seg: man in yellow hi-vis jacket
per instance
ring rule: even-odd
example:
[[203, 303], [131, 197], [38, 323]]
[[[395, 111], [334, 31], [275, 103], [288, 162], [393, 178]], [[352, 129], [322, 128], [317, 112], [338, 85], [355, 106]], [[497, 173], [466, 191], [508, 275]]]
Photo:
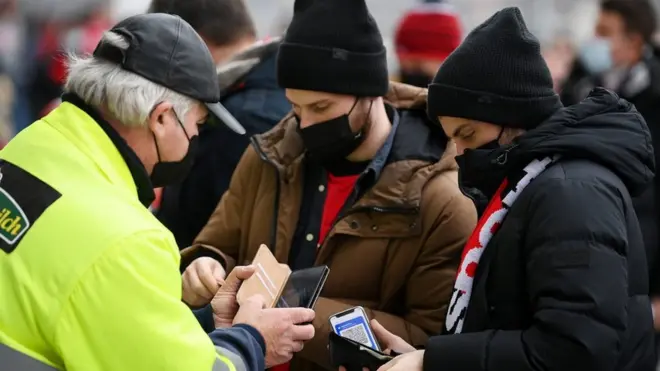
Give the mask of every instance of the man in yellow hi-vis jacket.
[[[313, 335], [312, 325], [298, 325], [312, 321], [315, 313], [307, 309], [263, 309], [258, 300], [237, 308], [234, 295], [238, 280], [228, 281], [217, 295], [216, 303], [193, 314], [181, 301], [181, 284], [178, 249], [172, 236], [145, 207], [153, 201], [153, 188], [178, 181], [188, 171], [196, 151], [197, 125], [215, 117], [234, 130], [243, 133], [242, 127], [217, 103], [220, 95], [215, 69], [209, 51], [192, 27], [177, 17], [158, 13], [127, 18], [105, 34], [92, 56], [71, 59], [62, 105], [23, 131], [0, 153], [0, 370], [34, 371], [38, 370], [131, 371], [166, 370], [212, 371], [221, 370], [256, 370], [289, 360]], [[247, 278], [250, 268], [238, 268], [237, 278]]]

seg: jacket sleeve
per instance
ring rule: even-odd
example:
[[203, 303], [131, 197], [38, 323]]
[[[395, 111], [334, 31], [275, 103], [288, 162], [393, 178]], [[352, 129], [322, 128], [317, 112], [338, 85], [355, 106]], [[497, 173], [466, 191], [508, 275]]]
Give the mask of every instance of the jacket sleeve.
[[89, 370], [181, 370], [200, 371], [264, 369], [264, 340], [256, 330], [248, 326], [237, 326], [227, 329], [217, 329], [207, 335], [202, 329], [192, 313], [181, 300], [181, 280], [178, 270], [178, 250], [170, 236], [161, 236], [163, 231], [149, 231], [133, 236], [117, 243], [96, 260], [82, 275], [65, 303], [59, 316], [54, 337], [55, 346], [68, 371]]
[[249, 146], [244, 153], [233, 175], [228, 189], [221, 199], [209, 220], [195, 240], [192, 246], [181, 251], [181, 272], [194, 260], [203, 256], [210, 256], [220, 261], [228, 273], [236, 264], [240, 245], [241, 231], [241, 216], [244, 204], [243, 195], [252, 180], [252, 174], [260, 165], [261, 160], [252, 146]]
[[434, 337], [430, 340], [425, 353], [424, 370], [434, 370], [448, 364], [457, 369], [468, 371], [527, 371], [562, 370], [606, 371], [615, 369], [620, 349], [621, 335], [627, 327], [628, 278], [626, 252], [628, 248], [625, 212], [622, 196], [617, 189], [590, 181], [549, 179], [535, 187], [527, 211], [524, 249], [528, 300], [533, 315], [530, 327], [521, 331], [490, 330], [483, 332]]
[[[437, 334], [441, 331], [462, 249], [476, 223], [476, 211], [471, 201], [462, 195], [454, 182], [447, 176], [439, 181], [429, 184], [437, 188], [425, 195], [424, 205], [430, 205], [429, 209], [423, 211], [423, 223], [428, 223], [429, 227], [420, 251], [404, 288], [405, 296], [404, 312], [400, 316], [369, 308], [365, 309], [370, 319], [376, 319], [387, 329], [415, 346], [425, 345], [429, 335]], [[314, 323], [317, 331], [314, 339], [304, 347], [301, 356], [329, 368], [329, 358], [320, 358], [320, 354], [327, 354], [326, 348], [330, 331], [329, 319], [332, 315], [355, 306], [351, 304], [321, 297], [315, 307], [316, 316]]]

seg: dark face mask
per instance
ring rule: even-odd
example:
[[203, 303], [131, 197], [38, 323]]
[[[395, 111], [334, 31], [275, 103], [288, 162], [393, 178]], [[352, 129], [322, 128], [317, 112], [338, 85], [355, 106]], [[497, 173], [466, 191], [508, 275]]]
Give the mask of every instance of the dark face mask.
[[298, 117], [298, 129], [305, 147], [310, 157], [323, 164], [331, 163], [342, 160], [356, 150], [363, 142], [365, 138], [365, 128], [360, 129], [357, 133], [353, 133], [350, 123], [349, 117], [353, 110], [357, 104], [358, 99], [348, 113], [327, 121], [318, 123], [304, 128], [300, 128], [300, 121]]
[[474, 149], [466, 149], [462, 155], [456, 156], [456, 160], [459, 167], [459, 184], [465, 192], [470, 193], [477, 189], [488, 201], [493, 196], [503, 181], [506, 174], [507, 151], [500, 151], [501, 146], [499, 142], [503, 132], [502, 128], [497, 138]]
[[178, 161], [161, 161], [160, 151], [155, 136], [154, 137], [158, 157], [158, 161], [154, 166], [153, 170], [150, 177], [153, 186], [157, 188], [175, 184], [183, 181], [191, 169], [198, 152], [199, 145], [198, 140], [198, 136], [189, 137], [183, 124], [175, 113], [175, 116], [185, 135], [189, 142], [188, 150], [184, 157]]
[[433, 77], [429, 77], [429, 76], [421, 72], [411, 72], [401, 71], [401, 82], [405, 84], [411, 85], [424, 88], [427, 88], [432, 81]]

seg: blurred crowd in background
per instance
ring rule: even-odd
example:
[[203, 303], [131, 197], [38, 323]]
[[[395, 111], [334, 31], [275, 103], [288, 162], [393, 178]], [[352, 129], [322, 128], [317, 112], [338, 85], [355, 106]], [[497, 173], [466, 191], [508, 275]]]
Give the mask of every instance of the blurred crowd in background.
[[[432, 76], [441, 61], [465, 36], [470, 30], [499, 8], [514, 5], [520, 7], [529, 23], [531, 31], [540, 39], [558, 91], [563, 91], [564, 100], [571, 102], [583, 96], [590, 85], [583, 78], [602, 73], [611, 63], [606, 45], [596, 42], [595, 33], [615, 32], [616, 25], [597, 25], [599, 10], [599, 0], [455, 0], [450, 3], [436, 0], [369, 0], [369, 4], [388, 45], [390, 70], [394, 78], [422, 86], [427, 82], [422, 75]], [[65, 71], [63, 55], [68, 52], [81, 53], [91, 52], [105, 30], [122, 18], [146, 11], [150, 0], [0, 0], [0, 142], [4, 142], [57, 104]], [[293, 0], [245, 0], [251, 10], [260, 37], [276, 36], [284, 32], [290, 19]], [[651, 46], [658, 39], [654, 15], [653, 19], [641, 20], [633, 18], [636, 23], [644, 25]], [[614, 89], [623, 77], [614, 75], [607, 83]], [[630, 44], [627, 40], [620, 40], [621, 49]], [[639, 75], [634, 79], [642, 80], [651, 78]], [[660, 6], [660, 0], [652, 0], [654, 6]], [[646, 51], [653, 57], [654, 49]]]

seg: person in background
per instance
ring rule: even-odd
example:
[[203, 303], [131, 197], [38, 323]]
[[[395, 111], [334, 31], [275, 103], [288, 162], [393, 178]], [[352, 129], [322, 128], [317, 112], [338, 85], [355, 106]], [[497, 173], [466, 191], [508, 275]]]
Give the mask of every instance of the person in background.
[[[553, 88], [550, 72], [540, 53], [540, 43], [528, 29], [518, 8], [504, 8], [472, 31], [460, 47], [442, 65], [429, 88], [429, 114], [456, 143], [461, 185], [478, 188], [490, 200], [465, 248], [446, 319], [444, 335], [430, 337], [425, 350], [408, 352], [382, 367], [380, 371], [446, 370], [472, 371], [551, 370], [608, 371], [652, 371], [655, 367], [652, 320], [644, 244], [630, 196], [641, 193], [653, 180], [655, 165], [649, 129], [632, 104], [603, 88], [596, 89], [581, 103], [565, 108]], [[404, 344], [394, 344], [394, 350], [413, 350]]]
[[422, 0], [419, 4], [404, 14], [396, 29], [395, 40], [395, 46], [400, 68], [400, 74], [397, 80], [406, 84], [426, 88], [441, 64], [447, 57], [460, 43], [462, 39], [462, 30], [459, 17], [453, 6], [444, 0]]
[[294, 15], [278, 54], [278, 80], [293, 105], [293, 111], [269, 132], [255, 137], [239, 163], [230, 185], [211, 218], [191, 247], [182, 252], [184, 300], [193, 305], [205, 305], [232, 266], [252, 261], [260, 244], [268, 245], [278, 260], [295, 270], [321, 265], [329, 265], [330, 274], [315, 308], [317, 336], [290, 362], [291, 371], [315, 370], [331, 367], [327, 349], [330, 316], [358, 305], [366, 308], [366, 313], [414, 345], [424, 344], [428, 336], [441, 330], [461, 249], [476, 221], [476, 212], [471, 202], [458, 189], [454, 147], [425, 114], [426, 89], [389, 82], [385, 49], [380, 31], [363, 0], [296, 0]]
[[[52, 18], [47, 18], [40, 32], [37, 48], [36, 65], [30, 79], [28, 94], [32, 111], [32, 116], [36, 119], [44, 116], [60, 104], [63, 84], [66, 80], [67, 66], [66, 53], [75, 53], [79, 55], [85, 55], [92, 52], [104, 33], [112, 26], [109, 10], [109, 0], [86, 0], [78, 2], [78, 7], [63, 4], [59, 2], [53, 2], [52, 6], [59, 9], [54, 9]], [[33, 1], [31, 6], [38, 7]]]
[[542, 49], [542, 54], [547, 64], [553, 79], [553, 84], [555, 91], [561, 94], [561, 90], [571, 70], [575, 56], [575, 48], [573, 43], [570, 38], [563, 35], [558, 35], [548, 47]]
[[314, 320], [314, 311], [301, 308], [263, 309], [263, 299], [250, 298], [238, 308], [235, 295], [241, 281], [255, 272], [253, 268], [237, 267], [207, 307], [195, 313], [198, 320], [181, 300], [180, 254], [172, 236], [145, 207], [153, 200], [153, 186], [167, 185], [185, 175], [195, 152], [199, 124], [219, 119], [239, 133], [245, 130], [222, 109], [216, 72], [211, 55], [198, 34], [179, 17], [163, 14], [148, 14], [127, 18], [105, 33], [91, 56], [70, 57], [62, 104], [20, 133], [0, 152], [0, 202], [3, 206], [0, 230], [0, 292], [3, 298], [0, 314], [0, 363], [5, 370], [96, 370], [119, 371], [134, 370], [249, 371], [263, 369], [265, 364], [286, 363], [314, 333], [313, 325], [297, 325]]
[[[652, 41], [657, 28], [657, 16], [653, 4], [648, 0], [603, 0], [600, 6], [600, 11], [595, 29], [596, 38], [584, 45], [576, 62], [572, 76], [563, 88], [561, 98], [565, 105], [574, 104], [585, 97], [594, 86], [602, 86], [612, 90], [633, 104], [645, 119], [649, 127], [655, 148], [660, 148], [660, 64], [659, 51]], [[659, 257], [660, 203], [660, 179], [656, 178], [652, 186], [634, 200], [635, 211], [639, 219], [647, 251], [650, 273], [651, 294], [655, 297], [654, 304], [656, 319], [656, 329], [660, 331], [660, 261]], [[656, 163], [660, 162], [660, 151], [656, 151], [655, 156]]]
[[174, 235], [180, 248], [189, 247], [210, 218], [221, 197], [228, 188], [231, 177], [252, 135], [263, 133], [273, 128], [291, 109], [283, 90], [276, 83], [276, 55], [280, 42], [279, 38], [257, 42], [255, 27], [243, 0], [187, 0], [183, 1], [153, 0], [149, 11], [174, 14], [187, 21], [201, 34], [219, 66], [218, 70], [221, 92], [221, 101], [230, 113], [240, 122], [247, 132], [245, 136], [237, 135], [222, 125], [201, 127], [200, 136], [200, 152], [191, 171], [182, 182], [164, 188], [156, 214], [159, 219]]

